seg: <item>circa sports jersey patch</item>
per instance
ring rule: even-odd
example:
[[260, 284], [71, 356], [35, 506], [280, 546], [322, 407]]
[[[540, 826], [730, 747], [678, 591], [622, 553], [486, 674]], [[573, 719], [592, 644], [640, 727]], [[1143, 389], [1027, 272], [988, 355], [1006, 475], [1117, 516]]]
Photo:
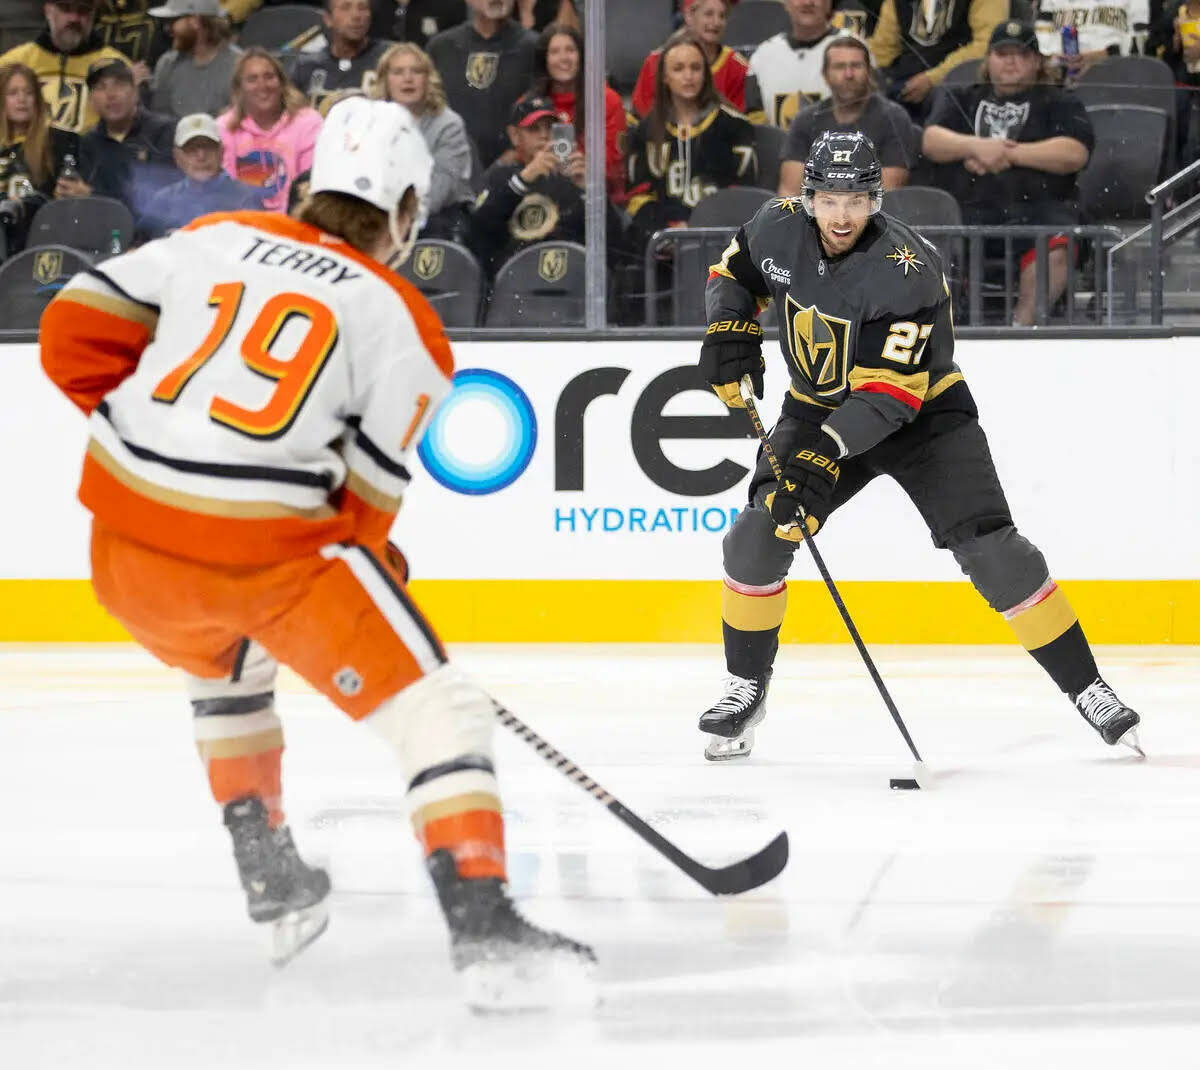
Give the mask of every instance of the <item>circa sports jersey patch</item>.
[[982, 100], [976, 112], [975, 131], [976, 135], [982, 137], [1005, 139], [1014, 139], [1019, 136], [1029, 116], [1030, 102], [1017, 103], [1009, 102], [1004, 103]]
[[790, 286], [792, 281], [792, 275], [791, 271], [776, 264], [773, 258], [768, 257], [761, 262], [761, 269], [763, 273], [775, 281], [783, 285]]
[[924, 266], [924, 262], [917, 259], [915, 252], [905, 245], [901, 247], [893, 247], [893, 253], [887, 255], [886, 259], [893, 261], [898, 267], [902, 267], [906, 278], [911, 269], [920, 275], [920, 268]]

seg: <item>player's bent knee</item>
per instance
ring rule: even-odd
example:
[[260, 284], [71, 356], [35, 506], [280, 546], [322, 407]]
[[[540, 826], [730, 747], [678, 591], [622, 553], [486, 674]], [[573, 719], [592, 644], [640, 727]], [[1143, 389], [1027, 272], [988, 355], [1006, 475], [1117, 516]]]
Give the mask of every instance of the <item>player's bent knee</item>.
[[775, 525], [769, 513], [758, 507], [750, 507], [741, 512], [722, 541], [724, 574], [739, 584], [755, 587], [766, 587], [777, 583], [786, 577], [797, 545], [775, 537]]
[[391, 697], [363, 720], [393, 745], [409, 780], [409, 800], [415, 811], [437, 800], [477, 793], [497, 796], [492, 753], [495, 705], [488, 695], [457, 668], [447, 663]]
[[992, 608], [1003, 613], [1028, 598], [1048, 581], [1049, 573], [1045, 559], [1036, 547], [1010, 525], [996, 531], [966, 539], [950, 547], [960, 567]]

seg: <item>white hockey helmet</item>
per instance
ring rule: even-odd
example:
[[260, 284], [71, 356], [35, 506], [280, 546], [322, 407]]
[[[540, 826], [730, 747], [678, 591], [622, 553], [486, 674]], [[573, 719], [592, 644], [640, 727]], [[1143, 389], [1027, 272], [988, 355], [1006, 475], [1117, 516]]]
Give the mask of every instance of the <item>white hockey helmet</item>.
[[[398, 103], [350, 97], [332, 106], [319, 132], [315, 145], [309, 193], [339, 192], [361, 199], [387, 212], [390, 233], [400, 253], [400, 264], [408, 257], [418, 232], [425, 225], [433, 162], [417, 123], [407, 109]], [[417, 213], [407, 234], [400, 233], [397, 215], [403, 195], [411, 186], [417, 197]]]

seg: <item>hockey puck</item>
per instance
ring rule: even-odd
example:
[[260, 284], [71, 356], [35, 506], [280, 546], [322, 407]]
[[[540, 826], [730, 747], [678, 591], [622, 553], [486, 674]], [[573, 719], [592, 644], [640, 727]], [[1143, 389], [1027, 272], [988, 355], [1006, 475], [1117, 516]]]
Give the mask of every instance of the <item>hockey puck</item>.
[[919, 790], [921, 785], [914, 779], [908, 778], [890, 778], [889, 785], [892, 790]]

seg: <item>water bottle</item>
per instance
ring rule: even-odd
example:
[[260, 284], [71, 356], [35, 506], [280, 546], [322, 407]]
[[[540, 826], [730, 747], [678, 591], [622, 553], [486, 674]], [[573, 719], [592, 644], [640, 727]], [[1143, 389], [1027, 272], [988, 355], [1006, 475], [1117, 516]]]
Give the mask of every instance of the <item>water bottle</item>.
[[1067, 75], [1072, 78], [1079, 70], [1078, 58], [1080, 50], [1079, 46], [1078, 31], [1074, 25], [1064, 25], [1061, 29], [1062, 49]]
[[108, 254], [113, 256], [121, 254], [123, 250], [120, 230], [115, 228], [111, 230], [108, 248]]

